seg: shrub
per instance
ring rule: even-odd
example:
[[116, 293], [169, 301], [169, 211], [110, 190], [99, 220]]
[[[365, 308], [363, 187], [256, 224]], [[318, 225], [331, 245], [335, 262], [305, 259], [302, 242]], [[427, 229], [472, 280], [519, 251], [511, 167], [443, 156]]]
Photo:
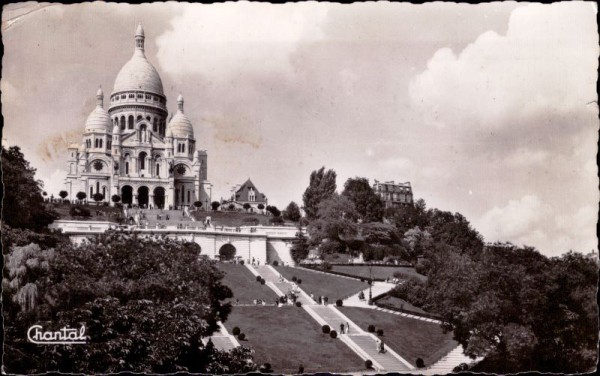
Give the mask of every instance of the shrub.
[[68, 199], [64, 199], [63, 202], [69, 204], [70, 202], [70, 200]]
[[302, 279], [297, 279], [296, 283], [299, 284], [303, 283], [302, 282]]
[[468, 364], [464, 363], [460, 363], [458, 366], [454, 367], [453, 372], [453, 373], [457, 373], [461, 372], [468, 371], [469, 367]]
[[77, 205], [70, 208], [70, 215], [74, 217], [90, 217], [91, 215], [90, 210], [82, 206], [78, 205]]
[[259, 282], [263, 279], [262, 278], [261, 276], [256, 276], [256, 281]]
[[383, 329], [377, 329], [377, 335], [379, 336], [383, 336], [384, 333]]
[[368, 328], [368, 332], [372, 333], [375, 332], [375, 326], [373, 325], [369, 325]]
[[332, 265], [328, 262], [326, 261], [324, 262], [323, 262], [321, 266], [323, 270], [328, 271], [330, 271], [332, 269]]
[[424, 368], [425, 366], [425, 364], [422, 358], [417, 358], [416, 360], [416, 364], [417, 368]]
[[274, 260], [272, 263], [273, 266], [278, 266], [279, 264], [277, 260]]
[[297, 277], [295, 276], [293, 276], [292, 279], [293, 282], [296, 282], [297, 281]]
[[265, 279], [261, 279], [260, 283], [262, 284], [260, 285], [265, 285], [266, 281]]
[[241, 333], [238, 335], [238, 339], [242, 341], [244, 341], [246, 337], [247, 336], [243, 333]]
[[326, 334], [330, 333], [331, 329], [329, 326], [330, 325], [323, 325], [322, 327], [322, 331], [325, 335]]
[[201, 201], [196, 201], [192, 204], [197, 208], [203, 207], [201, 206], [203, 205]]
[[259, 369], [261, 373], [270, 373], [274, 371], [272, 369], [270, 363], [264, 363]]
[[337, 332], [334, 330], [333, 330], [329, 332], [330, 336], [330, 337], [334, 339], [337, 338]]
[[239, 335], [241, 332], [240, 328], [236, 326], [236, 327], [233, 328], [232, 333], [235, 336]]
[[300, 307], [299, 308], [302, 306], [301, 302], [298, 301], [295, 303], [296, 307]]
[[367, 369], [371, 369], [373, 365], [372, 361], [369, 359], [368, 358], [365, 362], [365, 366]]
[[240, 260], [240, 265], [244, 265], [245, 264], [244, 260]]
[[284, 221], [282, 217], [274, 217], [270, 219], [270, 222], [273, 224], [283, 224], [284, 222]]
[[336, 302], [336, 306], [341, 307], [343, 305], [343, 301], [341, 299], [337, 299]]
[[324, 300], [327, 304], [328, 300], [328, 297], [324, 297]]

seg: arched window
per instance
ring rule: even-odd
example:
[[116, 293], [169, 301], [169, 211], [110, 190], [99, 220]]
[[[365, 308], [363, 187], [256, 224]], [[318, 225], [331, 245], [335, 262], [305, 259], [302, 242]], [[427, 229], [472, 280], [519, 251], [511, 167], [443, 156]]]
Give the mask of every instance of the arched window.
[[183, 187], [181, 189], [181, 202], [184, 202], [185, 200], [185, 191]]
[[106, 188], [104, 185], [102, 188], [102, 193], [105, 198], [106, 196]]
[[97, 148], [98, 148], [98, 141], [100, 140], [96, 139], [94, 141], [94, 147]]
[[93, 186], [91, 186], [90, 189], [90, 199], [93, 195]]
[[160, 163], [156, 163], [156, 176], [160, 176]]
[[139, 166], [140, 170], [143, 170], [147, 167], [145, 166], [147, 154], [144, 152], [143, 152], [139, 154]]
[[153, 125], [153, 130], [154, 132], [158, 132], [158, 129], [157, 120], [158, 119], [154, 118]]
[[129, 162], [125, 162], [125, 174], [127, 174], [128, 176], [129, 172]]
[[124, 116], [121, 116], [120, 123], [121, 130], [125, 130], [126, 129], [126, 125], [125, 118]]
[[103, 146], [103, 140], [101, 139], [99, 139], [99, 148], [102, 148]]
[[134, 118], [131, 114], [128, 119], [128, 129], [134, 129]]
[[189, 204], [190, 200], [190, 196], [191, 192], [192, 191], [188, 190], [187, 195], [187, 201]]

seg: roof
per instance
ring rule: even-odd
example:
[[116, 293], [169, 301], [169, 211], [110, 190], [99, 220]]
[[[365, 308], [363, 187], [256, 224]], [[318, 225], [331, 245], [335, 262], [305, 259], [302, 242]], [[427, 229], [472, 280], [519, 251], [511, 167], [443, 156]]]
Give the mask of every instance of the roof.
[[183, 109], [183, 105], [184, 101], [182, 95], [180, 94], [177, 99], [178, 105], [178, 109], [177, 113], [173, 116], [169, 122], [167, 132], [167, 137], [186, 138], [194, 138], [194, 134], [193, 127], [191, 122], [184, 113]]
[[252, 181], [249, 179], [240, 186], [240, 187], [235, 193], [235, 201], [240, 202], [249, 202], [249, 192], [254, 191], [255, 195], [255, 200], [252, 202], [266, 202], [266, 196], [258, 190]]

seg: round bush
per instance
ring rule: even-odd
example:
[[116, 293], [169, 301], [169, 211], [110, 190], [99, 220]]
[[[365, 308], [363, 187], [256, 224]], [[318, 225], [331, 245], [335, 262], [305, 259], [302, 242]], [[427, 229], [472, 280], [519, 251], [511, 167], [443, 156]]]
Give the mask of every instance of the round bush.
[[276, 260], [275, 259], [272, 263], [273, 266], [278, 266], [279, 264], [280, 263]]
[[330, 325], [323, 325], [322, 327], [322, 331], [325, 335], [326, 334], [330, 333], [331, 329], [329, 326]]
[[246, 336], [244, 333], [240, 333], [238, 336], [238, 339], [242, 341], [245, 340]]
[[265, 279], [261, 279], [260, 283], [262, 284], [260, 285], [265, 285], [266, 281]]
[[417, 358], [416, 360], [416, 364], [417, 368], [424, 368], [425, 366], [425, 364], [422, 358]]
[[382, 330], [384, 329], [377, 329], [377, 335], [379, 336], [383, 336], [384, 331]]
[[337, 338], [337, 332], [334, 330], [333, 330], [329, 332], [330, 336], [330, 337], [334, 339]]
[[361, 283], [362, 282], [365, 282], [365, 279], [364, 278], [360, 278]]
[[236, 326], [236, 327], [233, 328], [232, 333], [235, 336], [239, 335], [241, 332], [240, 328]]
[[295, 276], [293, 276], [292, 279], [293, 282], [296, 282], [297, 281], [297, 277]]
[[469, 368], [468, 364], [464, 363], [460, 363], [458, 366], [454, 367], [453, 372], [453, 373], [457, 373], [467, 371]]
[[343, 301], [341, 299], [337, 299], [339, 300], [336, 300], [336, 306], [341, 307], [343, 305]]
[[368, 358], [365, 362], [365, 366], [367, 369], [371, 369], [373, 365], [372, 361], [369, 359]]
[[245, 264], [244, 260], [240, 260], [239, 264], [240, 262], [240, 265], [244, 265]]
[[302, 280], [301, 279], [297, 279], [296, 283], [299, 284], [303, 283], [302, 282]]
[[302, 306], [301, 302], [298, 301], [295, 303], [296, 307], [301, 307]]
[[375, 332], [375, 326], [373, 325], [369, 325], [368, 328], [368, 332], [372, 333]]
[[261, 373], [270, 373], [274, 371], [272, 369], [270, 363], [264, 363], [259, 369]]
[[256, 281], [259, 282], [263, 279], [262, 278], [261, 276], [256, 276]]

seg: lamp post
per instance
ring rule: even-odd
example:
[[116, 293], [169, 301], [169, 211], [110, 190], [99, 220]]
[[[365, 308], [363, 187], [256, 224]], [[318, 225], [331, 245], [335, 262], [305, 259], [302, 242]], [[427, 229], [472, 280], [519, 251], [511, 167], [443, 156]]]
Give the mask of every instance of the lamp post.
[[373, 282], [372, 273], [372, 261], [370, 261], [369, 264], [370, 279], [369, 280], [369, 297], [368, 304], [371, 305], [373, 304], [372, 299], [372, 286]]

